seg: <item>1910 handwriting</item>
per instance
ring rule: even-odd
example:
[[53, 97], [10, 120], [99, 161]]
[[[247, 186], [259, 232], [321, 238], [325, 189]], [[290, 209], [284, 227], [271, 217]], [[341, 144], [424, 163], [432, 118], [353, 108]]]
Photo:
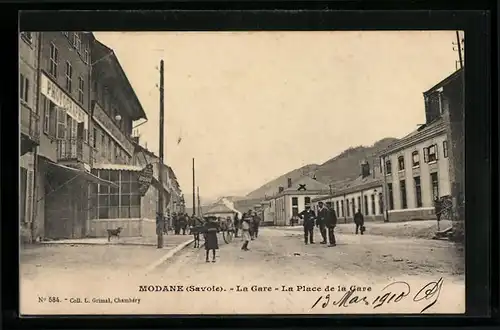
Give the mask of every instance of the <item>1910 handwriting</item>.
[[[396, 281], [398, 282], [393, 282], [384, 287], [379, 294], [371, 296], [364, 293], [361, 296], [358, 291], [351, 289], [345, 293], [340, 299], [336, 300], [332, 298], [331, 294], [323, 295], [318, 298], [314, 303], [311, 308], [312, 309], [319, 307], [322, 308], [327, 308], [328, 306], [347, 307], [360, 304], [367, 306], [371, 306], [376, 309], [385, 305], [392, 304], [400, 302], [410, 295], [411, 291], [410, 285], [406, 282], [402, 281]], [[443, 283], [443, 278], [441, 278], [437, 281], [433, 281], [428, 283], [419, 289], [412, 299], [413, 302], [428, 301], [430, 302], [419, 312], [422, 313], [435, 305], [440, 295]]]

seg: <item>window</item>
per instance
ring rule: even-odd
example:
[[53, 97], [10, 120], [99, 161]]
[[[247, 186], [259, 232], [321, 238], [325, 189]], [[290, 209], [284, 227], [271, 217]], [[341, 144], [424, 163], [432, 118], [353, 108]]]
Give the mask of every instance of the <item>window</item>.
[[437, 198], [439, 198], [439, 188], [438, 173], [436, 172], [432, 173], [431, 174], [431, 179], [432, 195], [434, 201]]
[[437, 145], [435, 144], [431, 145], [431, 146], [424, 148], [424, 161], [427, 163], [431, 163], [436, 162], [438, 158], [438, 154]]
[[101, 156], [105, 157], [106, 155], [106, 137], [103, 132], [101, 136]]
[[72, 67], [70, 61], [66, 62], [66, 70], [65, 74], [66, 84], [66, 89], [70, 94], [72, 91]]
[[416, 199], [416, 206], [417, 208], [421, 208], [422, 206], [422, 200], [421, 185], [421, 181], [419, 176], [415, 177], [414, 178], [415, 193]]
[[57, 78], [58, 57], [58, 50], [56, 46], [52, 43], [51, 42], [50, 49], [49, 68], [49, 72], [53, 77]]
[[385, 164], [386, 170], [386, 174], [388, 175], [392, 173], [392, 165], [390, 160], [387, 160]]
[[352, 208], [352, 213], [353, 215], [356, 214], [356, 204], [354, 200], [354, 197], [351, 202]]
[[407, 207], [407, 201], [406, 188], [406, 184], [405, 180], [401, 180], [400, 183], [400, 187], [401, 203], [401, 207], [402, 209], [406, 209]]
[[448, 143], [445, 139], [445, 141], [443, 141], [443, 154], [444, 158], [447, 158], [448, 156]]
[[370, 214], [368, 212], [368, 196], [365, 195], [364, 198], [364, 214], [366, 215]]
[[82, 51], [81, 50], [81, 43], [80, 34], [78, 32], [74, 32], [73, 35], [73, 45], [78, 52]]
[[405, 167], [404, 156], [399, 156], [398, 159], [398, 170], [400, 171], [404, 171]]
[[339, 209], [339, 201], [336, 201], [336, 212], [337, 216], [340, 216]]
[[341, 200], [340, 203], [340, 211], [341, 211], [339, 216], [344, 216], [344, 207], [343, 200]]
[[79, 77], [78, 97], [78, 101], [81, 103], [84, 103], [84, 79], [81, 77]]
[[375, 194], [372, 194], [371, 197], [371, 211], [372, 215], [375, 215], [376, 213], [375, 198]]
[[114, 182], [119, 185], [116, 187], [110, 187], [94, 184], [92, 190], [92, 208], [97, 208], [97, 212], [94, 213], [98, 219], [134, 218], [140, 218], [140, 206], [141, 196], [139, 195], [138, 172], [100, 170], [98, 174], [100, 178]]
[[310, 204], [310, 202], [311, 198], [309, 197], [304, 197], [304, 201], [305, 205]]
[[62, 140], [66, 139], [66, 113], [64, 109], [62, 108], [57, 107], [57, 125], [56, 138], [60, 140]]
[[47, 136], [55, 137], [57, 129], [57, 111], [54, 103], [53, 103], [48, 99], [44, 96], [42, 95], [43, 108], [44, 116], [43, 130], [45, 134], [49, 135]]
[[89, 56], [89, 50], [87, 49], [86, 48], [84, 52], [83, 61], [87, 64], [89, 64], [90, 57]]
[[297, 216], [299, 212], [298, 211], [298, 198], [296, 197], [292, 197], [292, 216]]
[[97, 144], [97, 129], [95, 128], [93, 128], [93, 148], [96, 148]]
[[78, 125], [77, 121], [72, 118], [69, 114], [66, 114], [66, 139], [76, 139], [77, 135], [77, 125]]
[[384, 206], [383, 194], [381, 193], [380, 192], [378, 196], [379, 198], [379, 214], [383, 214]]
[[350, 216], [350, 212], [349, 201], [350, 200], [346, 199], [346, 213], [348, 218]]
[[26, 77], [22, 74], [20, 74], [20, 99], [25, 102], [28, 103], [29, 97], [29, 90], [30, 86], [28, 78]]
[[389, 210], [393, 210], [394, 208], [394, 200], [393, 191], [393, 187], [392, 183], [388, 183], [387, 185], [387, 189], [389, 200]]
[[419, 152], [418, 151], [414, 151], [412, 154], [412, 167], [416, 168], [420, 166], [419, 156]]
[[32, 33], [30, 32], [21, 32], [21, 36], [25, 38], [23, 39], [29, 43], [33, 42], [32, 41]]

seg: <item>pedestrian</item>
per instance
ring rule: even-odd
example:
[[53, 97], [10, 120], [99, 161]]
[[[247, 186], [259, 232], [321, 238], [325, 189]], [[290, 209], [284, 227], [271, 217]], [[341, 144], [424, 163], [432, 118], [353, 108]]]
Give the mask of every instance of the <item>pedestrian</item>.
[[243, 217], [245, 220], [246, 218], [249, 225], [249, 231], [250, 239], [253, 240], [254, 240], [254, 219], [252, 210], [248, 210], [244, 215]]
[[364, 217], [359, 208], [358, 210], [354, 216], [354, 222], [356, 226], [355, 233], [357, 235], [359, 229], [359, 231], [362, 236], [365, 230], [364, 223]]
[[327, 236], [326, 223], [329, 211], [328, 210], [324, 205], [323, 202], [320, 201], [318, 204], [317, 216], [317, 220], [316, 223], [320, 230], [321, 235], [323, 240], [320, 244], [327, 244]]
[[207, 222], [205, 224], [205, 242], [206, 258], [206, 262], [209, 262], [209, 252], [212, 251], [212, 262], [216, 262], [216, 252], [219, 248], [217, 235], [218, 229], [218, 225], [215, 217], [209, 217]]
[[236, 239], [238, 237], [238, 233], [240, 225], [240, 220], [238, 216], [238, 213], [235, 213], [234, 220], [234, 225], [235, 235]]
[[261, 221], [261, 217], [255, 212], [254, 211], [253, 218], [253, 232], [254, 238], [256, 238], [258, 237], [259, 229]]
[[249, 241], [251, 240], [250, 229], [250, 219], [248, 216], [244, 216], [242, 219], [241, 229], [242, 231], [242, 237], [244, 242], [241, 248], [242, 250], [246, 251], [250, 250], [248, 248]]
[[315, 216], [316, 218], [314, 211], [310, 209], [310, 204], [306, 204], [305, 206], [305, 210], [298, 214], [300, 218], [303, 219], [304, 237], [305, 245], [309, 244], [307, 243], [314, 244], [314, 228]]
[[327, 202], [326, 205], [328, 211], [328, 215], [326, 221], [326, 226], [328, 230], [329, 247], [335, 247], [336, 245], [336, 240], [334, 232], [337, 222], [337, 216], [335, 211], [332, 206], [332, 202]]
[[186, 235], [186, 231], [188, 223], [188, 214], [186, 213], [183, 215], [182, 216], [180, 222], [180, 229], [182, 229], [182, 235]]
[[442, 213], [442, 204], [439, 198], [436, 195], [434, 202], [435, 215], [436, 215], [438, 223], [440, 221]]
[[178, 215], [174, 211], [173, 218], [174, 234], [177, 235], [181, 234], [180, 233], [180, 214]]

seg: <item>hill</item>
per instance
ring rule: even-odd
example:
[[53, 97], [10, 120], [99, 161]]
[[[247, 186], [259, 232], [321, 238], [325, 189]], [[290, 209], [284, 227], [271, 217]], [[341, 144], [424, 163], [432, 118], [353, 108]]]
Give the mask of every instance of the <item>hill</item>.
[[348, 148], [338, 155], [331, 159], [320, 165], [307, 165], [301, 168], [289, 172], [251, 192], [246, 196], [249, 198], [262, 198], [266, 195], [270, 195], [278, 191], [279, 186], [287, 187], [287, 178], [291, 178], [293, 182], [304, 175], [315, 175], [317, 180], [326, 184], [336, 184], [343, 181], [348, 181], [357, 178], [360, 174], [360, 163], [365, 160], [368, 161], [372, 169], [374, 164], [378, 167], [378, 160], [374, 155], [398, 140], [394, 138], [385, 138], [378, 141], [372, 146], [361, 146]]

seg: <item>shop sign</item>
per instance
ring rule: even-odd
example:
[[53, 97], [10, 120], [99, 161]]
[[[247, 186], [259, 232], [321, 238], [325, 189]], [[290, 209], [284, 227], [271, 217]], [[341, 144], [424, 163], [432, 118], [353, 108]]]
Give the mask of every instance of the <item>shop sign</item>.
[[69, 96], [60, 88], [46, 76], [47, 75], [42, 74], [41, 79], [41, 93], [49, 99], [53, 103], [57, 106], [64, 109], [68, 115], [80, 123], [83, 122], [84, 124], [84, 128], [88, 130], [88, 116], [84, 110]]
[[150, 187], [153, 176], [154, 171], [153, 166], [152, 164], [147, 164], [143, 170], [139, 173], [139, 177], [138, 180], [140, 185], [139, 188], [139, 192], [141, 196], [144, 196], [149, 188]]

